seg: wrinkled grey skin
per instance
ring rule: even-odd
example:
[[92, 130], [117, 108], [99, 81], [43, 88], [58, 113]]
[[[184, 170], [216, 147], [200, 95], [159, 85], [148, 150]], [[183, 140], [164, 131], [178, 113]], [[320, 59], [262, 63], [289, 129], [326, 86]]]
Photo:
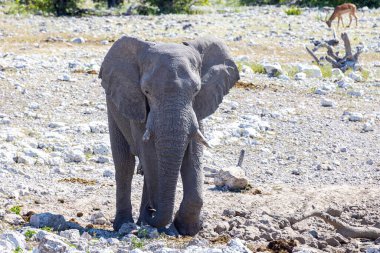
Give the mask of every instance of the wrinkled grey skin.
[[203, 176], [200, 162], [203, 151], [203, 144], [207, 145], [202, 133], [201, 120], [213, 113], [229, 90], [239, 78], [237, 67], [230, 57], [224, 44], [213, 38], [203, 38], [181, 44], [157, 43], [146, 42], [132, 37], [121, 37], [111, 48], [105, 58], [99, 74], [106, 94], [111, 145], [116, 173], [116, 215], [113, 229], [118, 230], [124, 222], [133, 222], [131, 200], [131, 183], [135, 166], [135, 156], [139, 157], [144, 175], [143, 193], [138, 222], [143, 222], [158, 228], [164, 227], [172, 222], [177, 180], [180, 172], [184, 190], [183, 199], [174, 219], [174, 224], [181, 235], [195, 235], [201, 229], [200, 213], [203, 202], [202, 197]]

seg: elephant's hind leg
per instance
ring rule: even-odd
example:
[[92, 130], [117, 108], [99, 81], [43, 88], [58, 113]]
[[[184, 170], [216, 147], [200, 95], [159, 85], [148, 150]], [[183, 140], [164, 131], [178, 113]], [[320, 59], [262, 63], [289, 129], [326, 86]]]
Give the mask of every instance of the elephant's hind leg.
[[112, 153], [115, 168], [116, 190], [116, 215], [113, 226], [114, 229], [117, 230], [121, 227], [123, 223], [133, 222], [131, 200], [131, 189], [132, 179], [134, 171], [135, 165], [135, 157], [131, 154], [130, 147], [117, 125], [110, 112], [108, 114], [109, 128]]

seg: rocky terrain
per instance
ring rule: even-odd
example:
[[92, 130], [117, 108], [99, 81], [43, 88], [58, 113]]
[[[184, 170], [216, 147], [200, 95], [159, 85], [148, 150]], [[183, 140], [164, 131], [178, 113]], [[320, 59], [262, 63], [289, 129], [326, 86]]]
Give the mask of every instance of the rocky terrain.
[[[304, 9], [301, 16], [286, 16], [284, 8], [266, 7], [241, 8], [238, 12], [214, 13], [202, 15], [182, 15], [58, 18], [35, 16], [11, 16], [0, 13], [0, 248], [0, 252], [245, 252], [380, 252], [380, 238], [349, 238], [319, 218], [312, 217], [292, 224], [291, 220], [314, 211], [327, 213], [350, 225], [380, 229], [380, 38], [378, 30], [380, 23], [380, 10], [359, 9], [359, 27], [339, 30], [348, 32], [354, 48], [359, 45], [363, 50], [360, 60], [363, 71], [341, 73], [336, 69], [328, 76], [311, 62], [304, 46], [311, 46], [310, 41], [332, 38], [332, 33], [320, 19], [326, 14], [316, 9]], [[210, 34], [225, 40], [241, 69], [242, 81], [231, 91], [215, 114], [205, 120], [205, 135], [213, 148], [205, 150], [204, 160], [205, 180], [204, 227], [200, 234], [193, 238], [166, 235], [148, 226], [138, 227], [133, 224], [125, 224], [120, 231], [111, 231], [115, 207], [115, 187], [113, 165], [109, 142], [104, 91], [97, 76], [103, 57], [114, 41], [124, 34], [155, 41], [179, 42]], [[215, 187], [214, 180], [221, 169], [236, 165], [241, 149], [245, 150], [245, 158], [242, 167], [251, 186], [240, 192], [232, 192], [223, 187]], [[139, 174], [134, 176], [132, 198], [136, 217], [140, 201], [143, 179]], [[183, 189], [179, 181], [177, 205]], [[257, 71], [252, 64], [261, 66], [266, 71]], [[272, 77], [273, 69], [278, 74]]]

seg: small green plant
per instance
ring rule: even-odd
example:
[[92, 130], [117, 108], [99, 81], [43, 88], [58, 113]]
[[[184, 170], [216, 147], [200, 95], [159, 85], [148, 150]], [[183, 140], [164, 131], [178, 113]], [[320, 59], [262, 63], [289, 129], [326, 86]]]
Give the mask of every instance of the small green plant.
[[16, 214], [19, 215], [20, 215], [21, 211], [21, 206], [14, 206], [10, 208], [10, 210], [11, 212]]
[[141, 228], [138, 230], [138, 234], [137, 234], [139, 238], [146, 238], [148, 236], [148, 232], [146, 228]]
[[289, 9], [285, 10], [285, 13], [288, 15], [301, 15], [302, 12], [300, 8], [293, 6], [292, 5]]
[[50, 227], [44, 226], [46, 227], [43, 227], [40, 229], [48, 232], [52, 232], [54, 230], [52, 229], [54, 228]]
[[237, 62], [237, 66], [239, 71], [242, 71], [243, 66], [245, 65], [250, 67], [254, 73], [265, 74], [266, 72], [264, 66], [258, 63], [241, 62]]
[[370, 76], [370, 71], [364, 69], [361, 71], [362, 75], [362, 76], [364, 80], [368, 80]]
[[18, 247], [12, 251], [14, 252], [12, 253], [21, 253], [24, 251], [19, 247]]
[[330, 64], [326, 64], [322, 66], [319, 66], [320, 69], [322, 73], [322, 76], [325, 78], [331, 78], [332, 76], [332, 68]]
[[136, 237], [132, 237], [131, 240], [131, 245], [133, 249], [140, 248], [141, 248], [145, 245], [144, 244], [143, 240], [140, 240], [140, 239]]
[[26, 238], [26, 240], [30, 240], [33, 236], [34, 235], [36, 234], [36, 231], [31, 230], [27, 230], [24, 234], [24, 235]]
[[266, 72], [264, 66], [260, 64], [256, 63], [253, 63], [249, 65], [253, 71], [254, 73], [265, 74]]

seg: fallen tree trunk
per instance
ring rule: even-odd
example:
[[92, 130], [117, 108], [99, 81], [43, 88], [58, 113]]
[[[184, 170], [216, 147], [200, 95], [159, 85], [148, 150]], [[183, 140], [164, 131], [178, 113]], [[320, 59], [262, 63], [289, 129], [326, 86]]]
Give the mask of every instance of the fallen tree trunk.
[[[380, 237], [380, 229], [375, 227], [358, 227], [352, 226], [344, 222], [339, 219], [332, 216], [325, 212], [311, 212], [311, 213], [303, 215], [300, 217], [291, 216], [293, 217], [283, 217], [289, 221], [290, 225], [293, 225], [304, 220], [312, 217], [316, 217], [320, 218], [329, 224], [333, 226], [336, 230], [336, 232], [347, 238], [364, 238], [372, 240], [375, 240]], [[274, 216], [267, 213], [266, 214], [272, 217], [277, 217], [279, 216]]]
[[362, 47], [357, 47], [356, 52], [353, 56], [352, 50], [351, 43], [347, 34], [348, 33], [341, 33], [341, 39], [343, 40], [345, 51], [344, 57], [340, 57], [338, 52], [334, 52], [333, 46], [337, 46], [338, 42], [335, 38], [335, 33], [334, 35], [334, 39], [330, 40], [325, 40], [321, 42], [319, 41], [314, 41], [315, 46], [313, 51], [306, 47], [307, 52], [308, 52], [319, 65], [322, 65], [321, 61], [317, 57], [313, 52], [316, 52], [320, 48], [327, 48], [327, 56], [323, 57], [335, 68], [338, 68], [344, 72], [351, 68], [355, 71], [361, 68], [358, 63], [359, 61], [359, 57], [362, 52]]

